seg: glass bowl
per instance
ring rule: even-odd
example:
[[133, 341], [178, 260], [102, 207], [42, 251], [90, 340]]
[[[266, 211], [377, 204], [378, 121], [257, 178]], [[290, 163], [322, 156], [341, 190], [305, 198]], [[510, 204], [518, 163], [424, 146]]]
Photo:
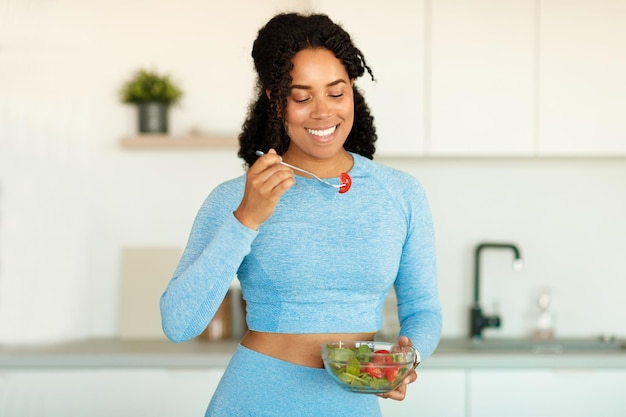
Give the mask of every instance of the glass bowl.
[[359, 393], [383, 393], [395, 390], [402, 383], [402, 379], [420, 363], [420, 355], [414, 347], [402, 347], [390, 343], [375, 341], [339, 341], [322, 344], [322, 355], [324, 366], [335, 382], [348, 391]]

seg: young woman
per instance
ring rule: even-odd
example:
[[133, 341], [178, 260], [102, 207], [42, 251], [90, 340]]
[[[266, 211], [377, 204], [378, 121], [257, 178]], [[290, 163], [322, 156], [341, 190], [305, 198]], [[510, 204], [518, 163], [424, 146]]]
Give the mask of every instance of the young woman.
[[[289, 14], [276, 15], [259, 31], [252, 53], [258, 77], [256, 97], [241, 132], [239, 153], [249, 168], [244, 176], [225, 182], [212, 191], [198, 212], [186, 248], [173, 277], [161, 299], [162, 325], [167, 336], [176, 343], [198, 336], [211, 320], [235, 276], [239, 279], [247, 307], [248, 332], [243, 337], [208, 407], [206, 416], [380, 416], [377, 396], [346, 392], [331, 380], [323, 366], [321, 344], [341, 340], [373, 340], [382, 323], [382, 307], [391, 287], [395, 285], [401, 329], [398, 345], [415, 347], [423, 360], [434, 351], [441, 333], [441, 312], [437, 289], [433, 229], [427, 200], [421, 184], [409, 175], [373, 162], [376, 137], [373, 118], [354, 81], [371, 70], [347, 33], [325, 15]], [[379, 396], [402, 401], [406, 394], [406, 386], [418, 378], [412, 370], [397, 390]], [[339, 190], [280, 162], [307, 170], [326, 181], [344, 185]]]

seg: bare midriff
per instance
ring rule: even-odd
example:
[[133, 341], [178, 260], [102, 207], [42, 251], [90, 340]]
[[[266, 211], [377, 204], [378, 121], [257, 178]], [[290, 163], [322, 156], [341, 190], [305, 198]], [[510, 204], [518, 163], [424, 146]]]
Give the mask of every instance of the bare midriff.
[[241, 341], [241, 345], [260, 353], [288, 362], [304, 366], [318, 368], [323, 368], [323, 362], [321, 354], [321, 344], [341, 340], [373, 340], [376, 333], [350, 333], [342, 334], [338, 333], [318, 334], [291, 334], [260, 332], [248, 330]]

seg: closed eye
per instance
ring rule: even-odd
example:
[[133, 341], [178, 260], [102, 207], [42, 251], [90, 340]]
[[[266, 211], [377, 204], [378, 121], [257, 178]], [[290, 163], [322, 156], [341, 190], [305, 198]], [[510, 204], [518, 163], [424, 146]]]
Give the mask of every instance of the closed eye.
[[310, 97], [305, 97], [307, 98], [295, 99], [297, 98], [292, 98], [292, 100], [296, 103], [305, 103], [311, 99]]

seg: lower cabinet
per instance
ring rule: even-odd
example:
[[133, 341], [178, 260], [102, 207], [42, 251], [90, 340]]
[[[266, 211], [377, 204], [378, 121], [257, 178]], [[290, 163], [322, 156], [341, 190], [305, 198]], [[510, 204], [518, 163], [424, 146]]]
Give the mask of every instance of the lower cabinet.
[[[223, 373], [223, 369], [125, 369], [31, 370], [27, 369], [0, 371], [0, 416], [23, 417], [100, 417], [123, 416], [203, 416], [212, 395]], [[465, 370], [420, 370], [418, 380], [408, 387], [407, 397], [404, 401], [380, 400], [383, 416], [418, 416], [463, 417], [465, 408]]]
[[[401, 401], [379, 399], [383, 417], [407, 416], [468, 417], [552, 417], [557, 416], [580, 417], [596, 416], [609, 417], [626, 417], [626, 401], [624, 395], [626, 384], [626, 369], [614, 369], [424, 369], [418, 371], [419, 379], [408, 387], [406, 399]], [[223, 373], [223, 369], [117, 369], [45, 370], [25, 369], [0, 371], [0, 417], [88, 417], [135, 416], [203, 416], [212, 395]]]
[[431, 416], [444, 417], [465, 417], [465, 378], [466, 372], [462, 370], [422, 370], [418, 369], [418, 379], [407, 387], [407, 395], [403, 401], [396, 401], [388, 399], [380, 399], [379, 403], [384, 417], [394, 417], [398, 416], [409, 417]]
[[409, 386], [405, 401], [379, 400], [384, 417], [400, 416], [415, 417], [425, 416], [450, 417], [552, 417], [557, 416], [580, 417], [596, 416], [609, 417], [626, 417], [626, 401], [624, 397], [626, 382], [626, 370], [621, 369], [446, 369], [420, 370], [418, 380]]
[[127, 369], [41, 370], [23, 370], [17, 371], [0, 371], [0, 416], [13, 417], [92, 417], [157, 416], [203, 416], [223, 371], [216, 369], [190, 370], [150, 369], [143, 370]]
[[552, 417], [556, 416], [579, 417], [597, 416], [608, 417], [626, 417], [626, 400], [624, 396], [626, 389], [626, 370], [586, 369], [557, 369], [503, 370], [468, 370], [468, 413], [466, 417]]

